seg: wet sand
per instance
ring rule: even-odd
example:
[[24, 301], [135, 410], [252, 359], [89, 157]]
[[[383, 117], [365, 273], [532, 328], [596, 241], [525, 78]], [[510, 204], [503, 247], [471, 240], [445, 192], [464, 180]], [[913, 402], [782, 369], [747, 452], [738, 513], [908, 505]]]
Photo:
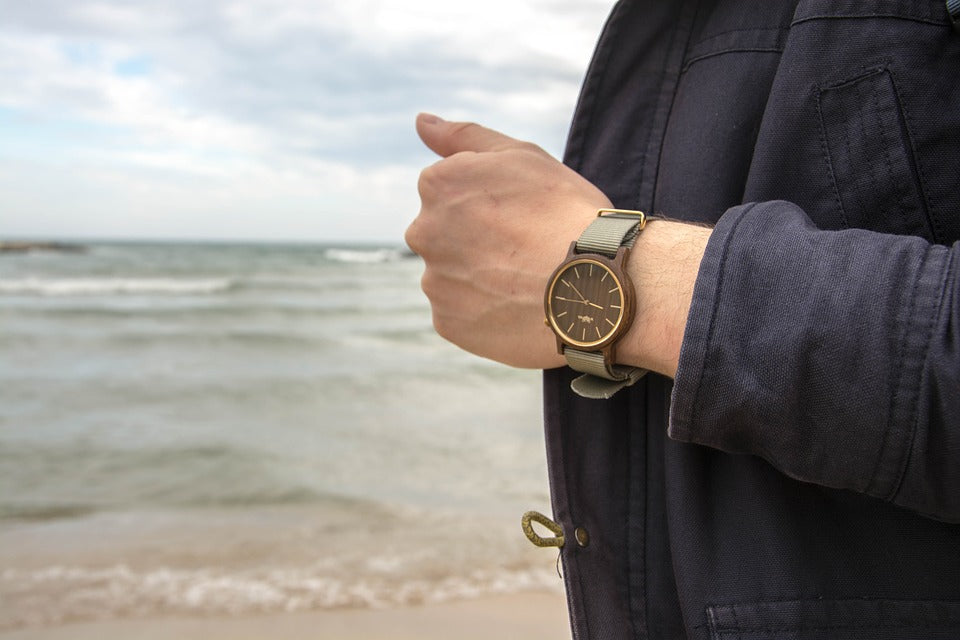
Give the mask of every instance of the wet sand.
[[570, 637], [564, 596], [560, 594], [526, 593], [517, 595], [488, 597], [434, 605], [388, 609], [345, 609], [298, 613], [224, 617], [169, 617], [73, 623], [49, 627], [20, 629], [0, 633], [0, 640], [158, 640], [174, 639], [231, 640], [275, 639], [296, 640], [304, 639], [373, 640], [435, 640], [454, 638], [458, 640], [535, 640], [539, 638], [561, 639]]

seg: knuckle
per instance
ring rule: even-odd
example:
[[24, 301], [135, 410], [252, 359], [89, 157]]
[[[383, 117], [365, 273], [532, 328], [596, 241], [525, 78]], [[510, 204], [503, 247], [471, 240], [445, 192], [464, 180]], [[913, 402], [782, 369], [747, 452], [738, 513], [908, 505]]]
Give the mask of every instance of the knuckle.
[[435, 190], [434, 187], [437, 181], [437, 172], [436, 163], [424, 169], [420, 172], [417, 184], [418, 192], [422, 198], [424, 198]]
[[404, 240], [407, 245], [415, 254], [420, 255], [420, 237], [418, 221], [420, 220], [418, 216], [407, 228], [404, 235]]
[[526, 141], [519, 141], [516, 146], [517, 151], [518, 150], [526, 153], [530, 153], [540, 155], [546, 154], [542, 147], [532, 142]]
[[420, 172], [417, 184], [418, 193], [423, 202], [431, 202], [442, 198], [444, 193], [450, 189], [452, 184], [456, 182], [463, 169], [463, 163], [459, 153], [440, 160], [425, 168]]
[[421, 289], [427, 297], [429, 299], [433, 300], [436, 289], [436, 278], [432, 270], [428, 268], [424, 272], [420, 280]]

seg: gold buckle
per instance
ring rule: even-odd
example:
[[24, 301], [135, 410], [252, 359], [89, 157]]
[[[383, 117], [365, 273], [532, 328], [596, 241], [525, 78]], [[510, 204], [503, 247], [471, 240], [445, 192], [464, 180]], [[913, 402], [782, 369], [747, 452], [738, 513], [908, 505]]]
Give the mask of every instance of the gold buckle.
[[617, 214], [635, 216], [640, 218], [638, 231], [643, 230], [644, 227], [647, 220], [647, 216], [644, 212], [637, 210], [629, 210], [609, 208], [602, 208], [597, 210], [597, 217], [601, 217], [605, 214]]

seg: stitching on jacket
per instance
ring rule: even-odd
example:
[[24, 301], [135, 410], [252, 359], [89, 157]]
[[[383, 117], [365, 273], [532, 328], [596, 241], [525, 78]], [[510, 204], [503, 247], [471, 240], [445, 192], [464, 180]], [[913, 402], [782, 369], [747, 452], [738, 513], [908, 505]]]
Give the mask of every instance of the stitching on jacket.
[[[564, 502], [565, 510], [570, 513], [570, 503], [566, 473], [566, 429], [562, 427], [559, 430], [558, 444], [559, 452], [559, 472], [563, 477], [562, 487], [557, 487], [554, 494], [553, 471], [548, 457], [548, 469], [551, 497], [556, 496], [556, 502]], [[578, 632], [575, 626], [575, 611], [571, 590], [567, 586], [568, 579], [572, 581], [572, 575], [568, 569], [567, 561], [563, 558], [563, 550], [559, 549], [560, 559], [563, 566], [563, 574], [562, 579], [568, 610], [568, 614], [571, 630], [571, 634], [574, 640], [578, 637]], [[559, 416], [569, 414], [567, 395], [557, 393], [557, 415], [556, 422], [565, 425], [567, 421], [561, 421]], [[555, 517], [561, 514], [554, 513]]]
[[751, 28], [731, 29], [722, 31], [715, 33], [692, 44], [690, 48], [695, 48], [720, 37], [726, 35], [738, 33], [768, 33], [781, 32], [788, 33], [789, 29], [785, 27], [779, 28]]
[[700, 61], [722, 55], [736, 53], [770, 53], [783, 54], [783, 48], [761, 48], [763, 47], [751, 48], [745, 47], [743, 48], [731, 48], [703, 54], [689, 59], [684, 65], [681, 70], [681, 74], [686, 73], [693, 64]]
[[[857, 107], [858, 123], [861, 135], [865, 143], [870, 139], [866, 129], [864, 106], [865, 99], [863, 82], [858, 82], [855, 86], [857, 98]], [[878, 177], [878, 172], [877, 163], [868, 161], [866, 164], [873, 194], [879, 193], [883, 183]], [[862, 211], [865, 207], [862, 190], [858, 189], [859, 200]], [[882, 126], [880, 131], [882, 146], [886, 147], [886, 136]], [[888, 176], [892, 176], [892, 170], [888, 161]], [[879, 120], [879, 114], [876, 113], [876, 103], [874, 103], [874, 114]], [[872, 93], [875, 100], [877, 91], [876, 93], [875, 89]], [[885, 207], [886, 203], [884, 202], [881, 206]]]
[[[884, 125], [880, 113], [881, 106], [878, 91], [872, 91], [872, 112], [883, 142], [882, 146], [884, 158], [887, 169], [887, 178], [891, 183], [896, 184], [899, 191], [899, 204], [905, 203], [909, 198], [909, 187], [907, 187], [907, 193], [903, 191], [905, 186], [902, 182], [895, 179], [895, 174], [891, 157], [890, 152], [891, 147], [896, 145], [896, 140], [890, 141], [890, 133]], [[902, 207], [896, 207], [900, 209], [899, 216], [902, 220], [908, 218], [906, 210]], [[882, 206], [889, 206], [885, 198]], [[880, 185], [874, 184], [875, 188], [879, 190]], [[892, 80], [887, 73], [887, 78], [891, 83]], [[899, 212], [890, 212], [894, 214]]]
[[[643, 210], [647, 204], [639, 201], [649, 160], [649, 147], [653, 133], [653, 121], [647, 127], [646, 135], [642, 146], [643, 154], [635, 191], [631, 200], [636, 208]], [[657, 104], [654, 108], [652, 120], [655, 121], [658, 112], [659, 102], [662, 97], [662, 91], [668, 65], [662, 64], [657, 82], [658, 94]], [[664, 56], [667, 60], [673, 49], [675, 40], [679, 30], [679, 23], [673, 30]], [[682, 12], [684, 3], [680, 3], [680, 8], [677, 12]], [[651, 195], [655, 193], [655, 186]], [[651, 197], [651, 206], [654, 204]]]
[[[575, 640], [581, 638], [580, 629], [581, 624], [586, 633], [586, 639], [591, 637], [587, 616], [583, 615], [583, 581], [578, 559], [573, 551], [569, 551], [564, 562], [564, 583], [572, 634]], [[569, 492], [566, 488], [573, 485], [567, 475], [568, 465], [567, 459], [568, 443], [568, 429], [564, 427], [561, 431], [559, 440], [560, 450], [560, 462], [564, 483], [564, 499], [568, 516], [571, 522], [577, 521]], [[563, 414], [569, 414], [569, 397], [565, 394], [559, 394], [559, 400], [561, 404], [558, 408]], [[574, 585], [574, 578], [578, 592], [575, 596], [570, 587]], [[565, 551], [561, 549], [561, 557]]]
[[919, 195], [924, 208], [924, 213], [928, 222], [931, 226], [931, 231], [933, 235], [933, 240], [936, 244], [945, 236], [938, 217], [934, 215], [928, 196], [927, 179], [920, 156], [917, 152], [916, 145], [914, 140], [912, 118], [901, 97], [896, 73], [888, 66], [886, 70], [890, 76], [897, 108], [902, 117], [910, 154], [917, 173]]
[[[865, 127], [865, 118], [863, 108], [863, 81], [876, 74], [871, 74], [851, 83], [852, 88], [856, 94], [856, 115], [861, 137], [865, 144], [870, 138]], [[872, 194], [879, 190], [875, 163], [871, 160], [862, 165], [870, 181]], [[857, 204], [861, 212], [867, 210], [863, 189], [856, 179], [851, 180], [857, 199]], [[845, 135], [847, 151], [847, 163], [852, 165], [852, 152], [849, 135]]]
[[[914, 418], [911, 422], [912, 427], [906, 449], [893, 487], [887, 499], [892, 502], [899, 493], [906, 476], [906, 470], [912, 457], [916, 434], [919, 428], [920, 416], [916, 405], [919, 404], [919, 394], [917, 394], [915, 405], [912, 410]], [[924, 340], [923, 356], [920, 360], [921, 367], [918, 386], [922, 386], [923, 379], [926, 375], [927, 367], [925, 366], [929, 355], [933, 333], [938, 315], [931, 313], [928, 318]], [[946, 288], [954, 257], [954, 253], [949, 251], [945, 262], [942, 273], [939, 279], [941, 292]], [[938, 312], [944, 308], [942, 297], [939, 297]], [[926, 253], [922, 267], [928, 262]]]
[[826, 126], [823, 115], [822, 108], [822, 98], [823, 88], [819, 88], [817, 92], [816, 108], [820, 122], [820, 140], [823, 157], [828, 169], [830, 178], [832, 184], [834, 199], [844, 227], [849, 228], [850, 225], [840, 197], [836, 174], [830, 155], [827, 141]]
[[[734, 632], [738, 633], [738, 639], [742, 634], [751, 635], [784, 631], [799, 631], [857, 629], [910, 629], [914, 628], [933, 629], [960, 629], [960, 620], [951, 622], [924, 620], [901, 622], [878, 623], [874, 624], [854, 621], [830, 623], [805, 623], [799, 620], [796, 624], [760, 622], [744, 624], [737, 612], [738, 609], [761, 606], [765, 604], [796, 604], [813, 603], [820, 604], [824, 602], [823, 598], [809, 599], [796, 599], [749, 601], [724, 605], [708, 605], [707, 610], [710, 629], [718, 635], [727, 636]], [[960, 600], [926, 599], [920, 598], [904, 600], [890, 599], [847, 599], [827, 600], [827, 602], [840, 605], [851, 604], [901, 605], [920, 604], [945, 605], [954, 608], [960, 607]], [[725, 624], [717, 616], [717, 609], [727, 609], [732, 619]]]
[[717, 631], [722, 634], [728, 635], [730, 631], [738, 631], [737, 640], [743, 640], [743, 635], [755, 635], [759, 633], [772, 633], [786, 631], [813, 631], [891, 629], [940, 629], [947, 630], [960, 629], [960, 622], [954, 624], [944, 623], [946, 624], [928, 623], [920, 621], [916, 623], [888, 624], [855, 624], [815, 625], [803, 625], [764, 626], [741, 628], [722, 628]]
[[954, 605], [960, 608], [960, 599], [926, 598], [907, 598], [903, 599], [889, 598], [872, 598], [868, 597], [860, 598], [831, 598], [821, 594], [817, 594], [806, 597], [790, 597], [756, 600], [746, 600], [707, 605], [712, 609], [717, 609], [741, 607], [750, 607], [765, 604], [786, 604], [791, 603], [796, 604], [811, 603], [822, 604], [826, 602], [833, 604], [843, 604], [847, 603], [862, 604], [915, 604], [919, 603], [928, 604]]
[[[624, 456], [626, 471], [624, 475], [625, 485], [625, 499], [623, 523], [623, 528], [627, 560], [627, 570], [624, 577], [626, 596], [626, 609], [630, 612], [629, 618], [632, 635], [637, 638], [636, 616], [634, 615], [633, 596], [633, 575], [634, 571], [633, 560], [637, 555], [633, 543], [631, 527], [633, 497], [634, 495], [633, 469], [634, 429], [625, 428]], [[648, 519], [645, 512], [643, 519], [644, 534], [639, 556], [643, 566], [644, 581], [645, 580], [646, 562], [645, 552], [646, 544], [646, 528]], [[622, 425], [631, 425], [631, 403], [627, 402], [621, 405], [623, 413]], [[644, 592], [644, 608], [646, 608], [646, 596]]]
[[[576, 158], [576, 166], [572, 167], [580, 174], [584, 159], [583, 146], [594, 126], [596, 115], [597, 102], [596, 98], [604, 82], [609, 66], [609, 61], [614, 49], [614, 42], [618, 39], [613, 37], [607, 38], [608, 34], [620, 30], [620, 22], [623, 18], [628, 3], [623, 0], [619, 0], [612, 12], [600, 35], [598, 42], [603, 43], [606, 47], [601, 58], [599, 49], [595, 58], [591, 63], [586, 76], [589, 80], [594, 69], [599, 67], [599, 72], [588, 88], [585, 83], [581, 103], [586, 109], [586, 117], [575, 147], [570, 145], [566, 155]], [[574, 132], [572, 128], [570, 142], [574, 142], [572, 136]]]
[[738, 616], [734, 607], [731, 611], [733, 616], [733, 620], [735, 627], [738, 632], [737, 639], [742, 640], [741, 629], [741, 625], [740, 627]]
[[[895, 413], [900, 404], [900, 397], [903, 393], [902, 384], [905, 373], [903, 367], [906, 358], [907, 344], [910, 324], [915, 310], [918, 286], [916, 280], [911, 288], [909, 304], [906, 315], [907, 327], [901, 334], [900, 343], [897, 355], [897, 363], [892, 371], [899, 372], [891, 397], [886, 426], [884, 430], [880, 448], [865, 493], [889, 500], [896, 489], [894, 479], [891, 478], [887, 487], [878, 487], [878, 476], [881, 463], [885, 457], [891, 432], [896, 424]], [[925, 256], [919, 270], [921, 271], [926, 259]]]
[[871, 19], [877, 18], [890, 19], [895, 19], [937, 26], [949, 26], [949, 23], [944, 20], [939, 20], [923, 16], [906, 15], [887, 13], [878, 13], [876, 14], [860, 14], [842, 15], [820, 14], [806, 16], [796, 19], [791, 23], [791, 27], [811, 21], [828, 20], [838, 20]]

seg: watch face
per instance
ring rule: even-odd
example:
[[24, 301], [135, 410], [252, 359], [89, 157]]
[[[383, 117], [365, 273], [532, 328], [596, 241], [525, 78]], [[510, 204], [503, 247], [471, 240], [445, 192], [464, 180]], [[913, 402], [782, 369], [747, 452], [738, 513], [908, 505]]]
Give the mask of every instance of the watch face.
[[566, 263], [555, 273], [547, 289], [545, 304], [548, 321], [563, 342], [577, 347], [598, 348], [605, 345], [617, 337], [624, 320], [628, 305], [625, 300], [624, 289], [620, 279], [610, 267], [594, 259], [584, 258]]

